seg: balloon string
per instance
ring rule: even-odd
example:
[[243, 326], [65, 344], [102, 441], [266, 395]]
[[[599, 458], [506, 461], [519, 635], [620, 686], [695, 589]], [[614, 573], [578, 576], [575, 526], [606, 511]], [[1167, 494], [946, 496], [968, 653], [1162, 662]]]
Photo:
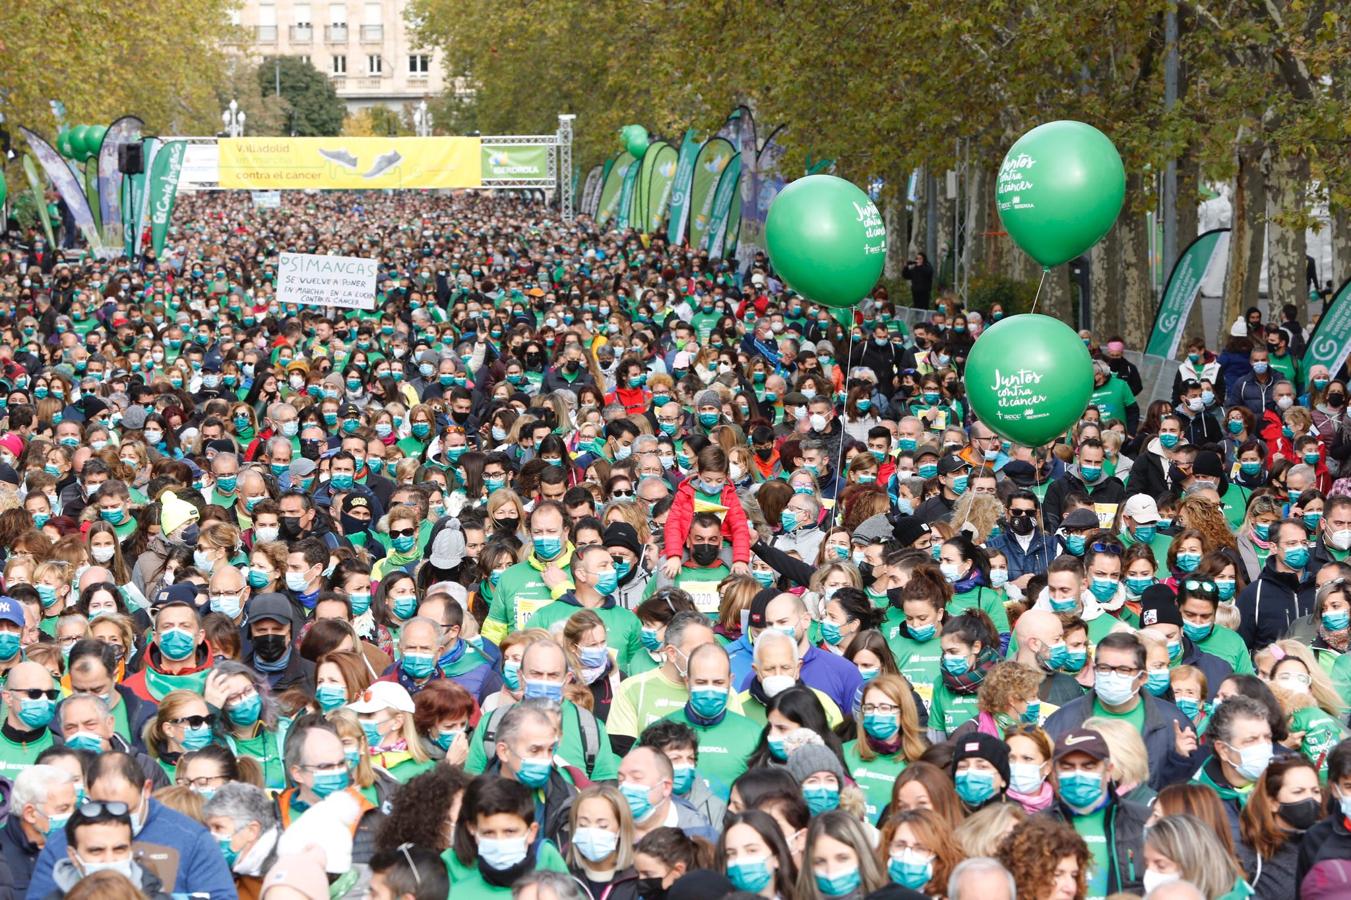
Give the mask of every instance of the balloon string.
[[[844, 446], [846, 438], [843, 428], [843, 419], [848, 413], [847, 406], [849, 378], [852, 367], [852, 349], [854, 345], [854, 314], [852, 306], [849, 311], [850, 328], [844, 380], [844, 389], [846, 396], [845, 403], [842, 408], [841, 423], [841, 433], [836, 466], [832, 476], [836, 479], [840, 478]], [[831, 522], [842, 521], [840, 517], [840, 502], [839, 493], [838, 489], [832, 505]]]
[[1030, 313], [1035, 313], [1036, 311], [1037, 303], [1049, 270], [1048, 268], [1043, 268], [1041, 277], [1033, 303], [1031, 307]]

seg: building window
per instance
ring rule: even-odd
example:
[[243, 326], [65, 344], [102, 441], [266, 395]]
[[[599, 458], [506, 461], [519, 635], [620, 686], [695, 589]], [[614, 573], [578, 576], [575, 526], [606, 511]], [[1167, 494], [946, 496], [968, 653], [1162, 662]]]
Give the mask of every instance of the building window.
[[307, 29], [312, 27], [312, 13], [310, 4], [297, 4], [293, 10], [296, 26]]
[[311, 56], [307, 55], [300, 55], [297, 57], [303, 64], [307, 65], [311, 65]]
[[347, 59], [345, 55], [336, 55], [331, 58], [331, 73], [334, 75], [345, 75], [347, 71]]
[[409, 75], [421, 75], [426, 76], [429, 72], [429, 54], [411, 54], [409, 57]]
[[370, 54], [368, 57], [368, 74], [373, 75], [378, 75], [382, 74], [383, 68], [382, 56], [379, 54]]
[[347, 22], [347, 12], [345, 3], [330, 3], [329, 8], [329, 21], [331, 25], [340, 26], [345, 26]]

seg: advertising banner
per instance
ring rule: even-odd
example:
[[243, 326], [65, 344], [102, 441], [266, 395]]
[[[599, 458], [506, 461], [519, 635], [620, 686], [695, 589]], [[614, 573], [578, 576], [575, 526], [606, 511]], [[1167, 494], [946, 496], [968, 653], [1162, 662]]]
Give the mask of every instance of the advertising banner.
[[279, 302], [350, 309], [372, 310], [375, 306], [376, 283], [379, 265], [377, 260], [365, 258], [282, 252], [280, 256], [277, 274], [276, 296]]
[[123, 219], [121, 206], [123, 174], [119, 170], [118, 147], [123, 144], [140, 142], [143, 122], [136, 116], [125, 116], [116, 120], [108, 128], [97, 155], [98, 190], [100, 213], [99, 220], [105, 245], [111, 248], [121, 247], [123, 243]]
[[669, 208], [670, 200], [678, 163], [678, 152], [675, 147], [661, 142], [647, 172], [647, 187], [644, 193], [645, 207], [643, 219], [640, 224], [645, 232], [654, 234], [658, 232]]
[[281, 195], [280, 191], [272, 190], [274, 191], [251, 191], [251, 200], [255, 208], [260, 209], [279, 209], [281, 206]]
[[96, 252], [101, 246], [101, 242], [85, 192], [80, 180], [53, 147], [27, 128], [19, 127], [34, 156], [58, 192], [89, 247]]
[[1311, 366], [1319, 364], [1326, 365], [1335, 376], [1351, 352], [1351, 279], [1347, 279], [1326, 307], [1317, 326], [1309, 339], [1301, 370], [1307, 374]]
[[726, 246], [725, 239], [728, 231], [730, 215], [734, 199], [740, 199], [741, 163], [742, 156], [739, 152], [731, 160], [721, 175], [714, 195], [707, 236], [707, 248], [711, 257], [719, 257], [724, 255]]
[[712, 215], [716, 189], [723, 172], [736, 154], [735, 147], [726, 139], [716, 136], [705, 143], [696, 158], [691, 185], [688, 234], [689, 246], [697, 248], [704, 246]]
[[[744, 188], [742, 193], [741, 224], [737, 246], [738, 269], [744, 273], [753, 261], [757, 252], [767, 252], [764, 231], [769, 208], [777, 194], [786, 186], [787, 180], [779, 169], [785, 150], [779, 138], [786, 126], [780, 126], [771, 132], [763, 147], [759, 152], [754, 172], [748, 176], [757, 183], [752, 193], [753, 203], [747, 201]], [[743, 169], [743, 182], [747, 179]]]
[[636, 160], [625, 168], [625, 170], [615, 222], [617, 230], [623, 230], [628, 228], [632, 212], [635, 190], [635, 186], [638, 180], [638, 175], [641, 170], [641, 162]]
[[474, 137], [248, 137], [219, 140], [219, 187], [230, 189], [437, 189], [481, 187], [483, 180], [480, 138]]
[[1195, 239], [1180, 255], [1172, 270], [1160, 304], [1145, 353], [1171, 359], [1177, 351], [1190, 312], [1208, 268], [1216, 258], [1222, 267], [1227, 253], [1229, 229], [1223, 228], [1206, 232]]
[[54, 248], [56, 243], [47, 203], [42, 185], [33, 156], [30, 152], [24, 156], [22, 166], [29, 185], [34, 204], [37, 210], [49, 246]]
[[691, 129], [685, 133], [679, 152], [675, 177], [672, 184], [667, 233], [668, 242], [673, 245], [684, 242], [688, 222], [690, 194], [695, 162], [701, 146], [697, 140], [695, 131]]
[[623, 152], [614, 160], [607, 173], [601, 190], [597, 212], [595, 218], [598, 226], [605, 226], [618, 212], [626, 174], [631, 165], [636, 165], [637, 161], [630, 153]]
[[580, 213], [589, 216], [594, 217], [598, 203], [601, 186], [603, 182], [603, 167], [595, 166], [588, 173], [581, 194], [581, 200], [579, 208]]
[[149, 173], [153, 170], [155, 159], [164, 143], [158, 138], [150, 137], [143, 140], [144, 171], [140, 174], [132, 175], [126, 179], [131, 186], [131, 194], [133, 201], [128, 208], [132, 212], [127, 229], [128, 257], [141, 255], [149, 219]]
[[482, 170], [481, 177], [484, 184], [495, 180], [548, 179], [548, 161], [551, 148], [543, 145], [505, 145], [484, 143], [481, 147]]
[[165, 143], [157, 154], [149, 178], [149, 208], [153, 251], [157, 258], [162, 254], [176, 198], [180, 173], [186, 149], [186, 142], [177, 140]]

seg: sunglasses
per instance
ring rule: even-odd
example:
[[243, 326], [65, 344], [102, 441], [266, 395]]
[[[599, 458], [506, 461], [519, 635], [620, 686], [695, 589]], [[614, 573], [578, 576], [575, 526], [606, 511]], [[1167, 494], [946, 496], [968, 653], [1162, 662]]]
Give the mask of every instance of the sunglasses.
[[388, 533], [393, 537], [407, 537], [414, 536], [417, 532], [417, 528], [405, 528], [407, 529], [392, 530]]
[[1183, 587], [1188, 591], [1203, 591], [1212, 593], [1216, 593], [1218, 589], [1215, 583], [1209, 580], [1189, 579], [1183, 582]]
[[1009, 518], [1031, 517], [1035, 515], [1035, 509], [1030, 509], [1014, 508], [1009, 510]]
[[1123, 550], [1120, 545], [1113, 543], [1096, 542], [1090, 545], [1090, 550], [1095, 553], [1103, 553], [1119, 556], [1123, 554]]
[[79, 806], [78, 811], [81, 816], [88, 818], [96, 817], [106, 814], [112, 816], [127, 816], [130, 810], [127, 804], [115, 801], [87, 801]]
[[173, 724], [184, 724], [192, 728], [199, 728], [210, 722], [210, 717], [201, 715], [192, 715], [168, 720]]
[[631, 489], [626, 490], [618, 490], [612, 491], [611, 496], [614, 498], [632, 498], [636, 496], [635, 492]]
[[55, 689], [46, 690], [33, 688], [29, 689], [25, 689], [11, 688], [10, 690], [13, 694], [35, 700], [43, 698], [54, 701], [59, 697], [59, 690]]

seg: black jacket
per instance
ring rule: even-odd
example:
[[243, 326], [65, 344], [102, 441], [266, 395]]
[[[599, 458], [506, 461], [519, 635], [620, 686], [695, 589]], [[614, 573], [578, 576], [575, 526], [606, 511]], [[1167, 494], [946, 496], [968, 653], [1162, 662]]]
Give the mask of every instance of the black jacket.
[[1072, 493], [1084, 493], [1095, 503], [1122, 504], [1128, 494], [1122, 481], [1114, 476], [1102, 476], [1094, 486], [1087, 486], [1079, 473], [1077, 464], [1062, 476], [1054, 480], [1047, 489], [1042, 510], [1045, 532], [1052, 535], [1058, 530], [1062, 515], [1066, 497]]
[[1351, 859], [1351, 830], [1348, 830], [1345, 818], [1338, 809], [1332, 815], [1317, 823], [1305, 833], [1299, 853], [1294, 885], [1289, 886], [1288, 896], [1298, 896], [1298, 892], [1305, 877], [1316, 864], [1324, 860]]
[[1312, 612], [1315, 589], [1312, 581], [1304, 582], [1299, 573], [1279, 572], [1276, 567], [1278, 556], [1273, 552], [1256, 579], [1237, 596], [1236, 605], [1241, 617], [1238, 633], [1250, 648], [1260, 649], [1278, 640], [1296, 620]]
[[302, 657], [297, 643], [290, 648], [290, 658], [285, 669], [276, 673], [265, 672], [257, 668], [257, 662], [252, 648], [243, 661], [256, 671], [262, 677], [267, 680], [271, 689], [274, 694], [290, 689], [296, 688], [313, 695], [316, 689], [315, 680], [316, 664]]
[[[1150, 786], [1159, 791], [1169, 782], [1166, 764], [1170, 763], [1176, 768], [1186, 768], [1189, 760], [1178, 755], [1175, 749], [1173, 723], [1183, 728], [1195, 728], [1188, 718], [1173, 704], [1142, 691], [1139, 696], [1145, 707], [1145, 728], [1142, 736], [1150, 762]], [[1064, 705], [1046, 720], [1044, 728], [1054, 741], [1071, 730], [1082, 727], [1084, 721], [1092, 717], [1096, 695], [1090, 691], [1080, 698]], [[1138, 873], [1143, 876], [1143, 865]]]
[[1208, 699], [1212, 699], [1223, 681], [1233, 674], [1232, 666], [1226, 661], [1218, 657], [1200, 650], [1195, 643], [1184, 635], [1181, 638], [1183, 648], [1179, 664], [1197, 667], [1205, 676], [1210, 691]]
[[[1109, 851], [1109, 863], [1106, 893], [1141, 893], [1145, 868], [1142, 849], [1144, 828], [1151, 812], [1148, 807], [1116, 797], [1113, 786], [1113, 795], [1106, 808], [1104, 823]], [[1074, 815], [1063, 803], [1057, 802], [1045, 812], [1072, 826]]]
[[11, 808], [9, 818], [0, 829], [0, 864], [9, 869], [8, 879], [0, 880], [0, 900], [24, 897], [41, 848], [28, 840], [20, 825], [20, 810]]

